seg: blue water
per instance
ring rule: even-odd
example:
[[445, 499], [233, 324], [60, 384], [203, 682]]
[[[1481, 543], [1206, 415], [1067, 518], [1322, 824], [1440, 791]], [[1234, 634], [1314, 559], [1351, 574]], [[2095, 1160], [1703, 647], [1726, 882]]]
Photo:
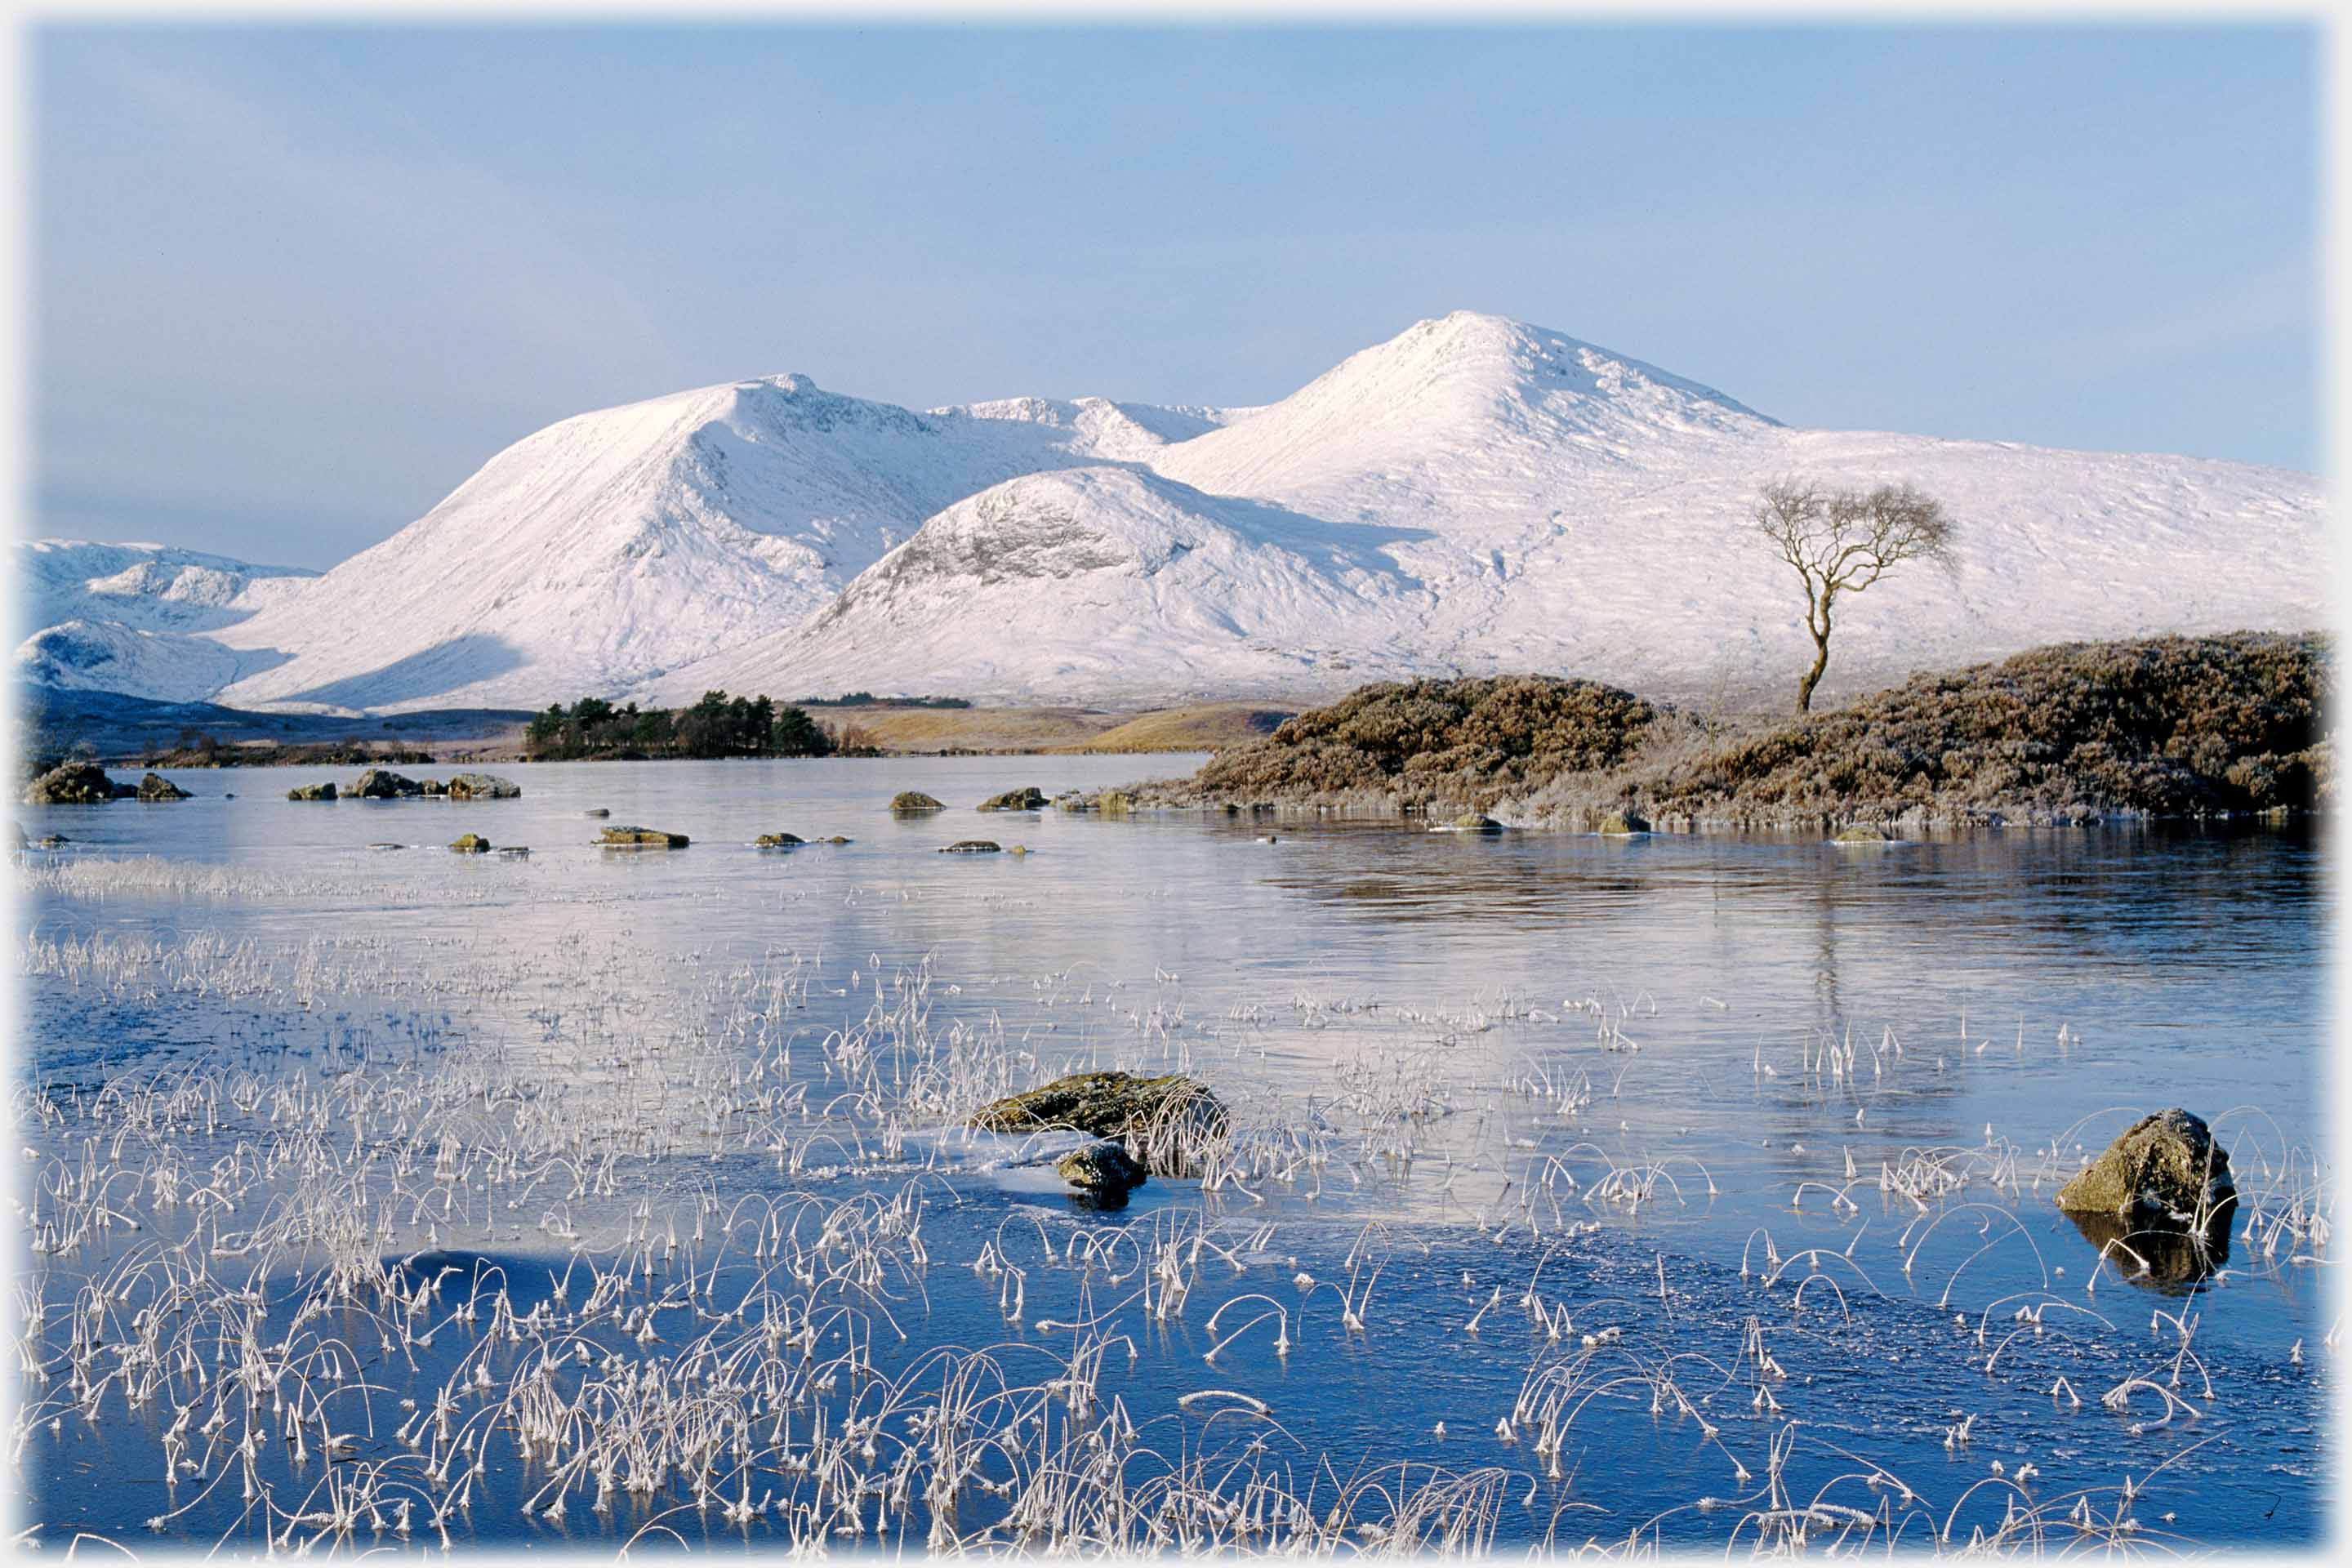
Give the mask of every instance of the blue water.
[[[601, 1359], [677, 1356], [771, 1267], [690, 1227], [796, 1196], [919, 1195], [927, 1261], [894, 1275], [865, 1373], [800, 1397], [855, 1419], [859, 1382], [933, 1387], [951, 1345], [1043, 1384], [1087, 1333], [1123, 1338], [1098, 1378], [1139, 1430], [1123, 1475], [1214, 1453], [1234, 1497], [1255, 1473], [1380, 1529], [1384, 1500], [1447, 1476], [1481, 1542], [1737, 1544], [1814, 1497], [1882, 1516], [1874, 1539], [1955, 1545], [2040, 1507], [2049, 1550], [2128, 1523], [2142, 1542], [2296, 1544], [2322, 1528], [2330, 1343], [2320, 1078], [2329, 894], [2314, 836], [2247, 825], [1980, 832], [1867, 848], [1788, 836], [1453, 835], [1388, 823], [1196, 815], [974, 814], [969, 804], [1012, 786], [1097, 787], [1198, 759], [971, 759], [512, 766], [515, 801], [289, 804], [284, 771], [175, 773], [195, 800], [19, 811], [26, 830], [71, 837], [19, 871], [26, 1011], [18, 1130], [40, 1182], [68, 1184], [100, 1138], [125, 1225], [28, 1263], [52, 1319], [22, 1456], [43, 1536], [259, 1543], [264, 1512], [230, 1484], [184, 1510], [202, 1481], [163, 1482], [159, 1443], [192, 1384], [133, 1408], [124, 1378], [81, 1400], [57, 1338], [85, 1281], [115, 1274], [128, 1314], [165, 1276], [142, 1261], [201, 1221], [152, 1202], [153, 1174], [300, 1147], [252, 1190], [315, 1194], [361, 1181], [381, 1252], [480, 1248], [520, 1282], [678, 1235], [630, 1300], [655, 1306], [656, 1342], [586, 1326]], [[1261, 1160], [1230, 1184], [1155, 1180], [1117, 1214], [1086, 1209], [1011, 1143], [956, 1132], [918, 1087], [958, 1039], [1018, 1088], [1079, 1066], [1195, 1071], [1227, 1099]], [[2056, 1184], [2137, 1114], [2177, 1102], [2211, 1121], [2248, 1198], [2219, 1276], [2162, 1288], [2109, 1262], [2049, 1201]], [[688, 1539], [780, 1546], [796, 1534], [772, 1512], [736, 1525], [678, 1487], [551, 1524], [519, 1507], [548, 1476], [502, 1447], [447, 1528], [453, 1540], [625, 1542], [653, 1518]], [[459, 1321], [428, 1351], [396, 1354], [342, 1301], [325, 1316], [380, 1390], [337, 1396], [379, 1418], [345, 1463], [408, 1454], [389, 1432], [478, 1361], [505, 1386], [530, 1352]], [[1178, 1315], [1148, 1316], [1134, 1279], [1070, 1260], [1073, 1237], [1125, 1249], [1204, 1227], [1217, 1244]], [[556, 1173], [478, 1171], [427, 1215], [404, 1200], [450, 1128], [466, 1149], [567, 1152]], [[140, 1121], [123, 1083], [225, 1085], [209, 1120]], [[320, 1265], [299, 1248], [268, 1260], [268, 1326], [289, 1332]], [[588, 808], [693, 837], [677, 852], [600, 850]], [[768, 1420], [752, 1471], [779, 1493], [811, 1485]], [[279, 1447], [256, 1462], [279, 1503], [327, 1483]], [[1575, 1407], [1556, 1456], [1503, 1417]], [[951, 803], [938, 817], [892, 818], [884, 803], [910, 787]], [[525, 859], [447, 854], [464, 831], [531, 849]], [[775, 830], [853, 842], [763, 854], [747, 841]], [[1915, 1203], [1879, 1180], [1934, 1169], [1948, 1184]], [[1019, 857], [937, 854], [970, 836], [1024, 847]], [[699, 1256], [710, 1291], [658, 1305]], [[1007, 1505], [983, 1494], [958, 1512], [978, 1529]], [[593, 1155], [606, 1180], [573, 1196], [573, 1165]], [[1384, 1258], [1366, 1302], [1342, 1299]]]

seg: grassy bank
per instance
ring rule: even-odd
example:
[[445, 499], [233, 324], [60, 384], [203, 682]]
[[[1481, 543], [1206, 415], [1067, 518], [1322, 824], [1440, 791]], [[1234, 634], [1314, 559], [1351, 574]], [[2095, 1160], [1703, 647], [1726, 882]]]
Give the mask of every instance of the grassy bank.
[[2325, 710], [2333, 683], [2332, 648], [2319, 635], [2236, 634], [2053, 646], [1954, 672], [1921, 676], [1835, 710], [1777, 721], [1750, 719], [1729, 724], [1593, 682], [1537, 676], [1382, 683], [1286, 721], [1265, 740], [1224, 752], [1191, 779], [1139, 786], [1147, 804], [1324, 808], [1433, 815], [1475, 810], [1520, 823], [1589, 827], [1611, 812], [1633, 811], [1659, 826], [2054, 822], [2119, 814], [2175, 816], [2311, 809], [2333, 795]]

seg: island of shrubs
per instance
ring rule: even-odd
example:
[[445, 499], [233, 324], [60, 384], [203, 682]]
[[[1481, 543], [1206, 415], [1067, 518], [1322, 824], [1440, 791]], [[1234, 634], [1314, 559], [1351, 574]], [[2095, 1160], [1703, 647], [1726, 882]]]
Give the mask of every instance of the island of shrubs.
[[1302, 806], [1423, 814], [1487, 813], [1518, 822], [1593, 828], [1612, 820], [1794, 826], [1858, 823], [2060, 822], [2109, 814], [2179, 816], [2308, 810], [2333, 797], [2332, 748], [2323, 722], [2332, 684], [2332, 647], [2318, 635], [2235, 634], [2057, 645], [1953, 672], [1922, 675], [1841, 709], [1737, 729], [1597, 682], [1537, 675], [1380, 683], [1286, 721], [1265, 740], [1223, 751], [1192, 779], [1139, 786], [1145, 804]]
[[878, 754], [869, 736], [854, 726], [832, 727], [817, 721], [798, 705], [779, 705], [767, 696], [747, 698], [712, 689], [691, 707], [678, 709], [640, 708], [634, 702], [617, 706], [604, 699], [583, 698], [569, 707], [556, 703], [530, 721], [524, 750], [530, 760], [807, 757]]

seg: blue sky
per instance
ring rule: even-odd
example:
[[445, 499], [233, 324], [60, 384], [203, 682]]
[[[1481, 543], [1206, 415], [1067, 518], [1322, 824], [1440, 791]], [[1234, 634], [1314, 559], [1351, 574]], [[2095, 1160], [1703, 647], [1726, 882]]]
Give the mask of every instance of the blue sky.
[[1553, 28], [1053, 31], [969, 25], [861, 28], [211, 29], [51, 27], [31, 35], [33, 526], [48, 534], [157, 540], [264, 560], [325, 566], [418, 516], [500, 447], [566, 414], [738, 376], [800, 370], [832, 389], [920, 406], [1018, 394], [1234, 404], [1267, 402], [1418, 319], [1464, 307], [1517, 316], [1662, 364], [1787, 421], [2318, 467], [2319, 42], [2312, 28]]

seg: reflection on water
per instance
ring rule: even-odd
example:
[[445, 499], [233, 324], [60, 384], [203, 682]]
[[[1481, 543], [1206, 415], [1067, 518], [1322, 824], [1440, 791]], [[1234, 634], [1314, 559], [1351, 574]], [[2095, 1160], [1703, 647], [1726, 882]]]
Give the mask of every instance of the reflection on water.
[[2230, 1263], [2231, 1226], [2237, 1206], [2230, 1203], [2215, 1213], [2203, 1229], [2132, 1220], [2110, 1214], [2067, 1211], [2067, 1215], [2099, 1257], [2125, 1279], [2167, 1294], [2188, 1296]]
[[[179, 805], [26, 809], [26, 829], [76, 840], [27, 872], [28, 1073], [68, 1094], [121, 1070], [230, 1061], [230, 1082], [303, 1087], [264, 1114], [326, 1118], [328, 1097], [362, 1078], [463, 1088], [467, 1147], [560, 1135], [591, 1146], [650, 1205], [920, 1181], [937, 1206], [936, 1250], [960, 1268], [1012, 1220], [1145, 1228], [1203, 1204], [1260, 1242], [1230, 1289], [1292, 1300], [1294, 1276], [1341, 1281], [1368, 1224], [1394, 1249], [1392, 1338], [1360, 1342], [1300, 1310], [1330, 1348], [1312, 1364], [1236, 1345], [1216, 1375], [1264, 1378], [1307, 1443], [1464, 1466], [1528, 1458], [1432, 1439], [1411, 1388], [1423, 1378], [1483, 1433], [1570, 1319], [1740, 1366], [1747, 1319], [1797, 1310], [1846, 1313], [1811, 1342], [1804, 1421], [1923, 1465], [2151, 1466], [2171, 1434], [2052, 1420], [2053, 1378], [2126, 1380], [2151, 1348], [2114, 1320], [2097, 1222], [2061, 1223], [2048, 1194], [2145, 1108], [2179, 1102], [2207, 1117], [2263, 1216], [2315, 1194], [2326, 885], [2308, 834], [2240, 826], [1980, 832], [1861, 852], [1793, 836], [1467, 835], [1359, 821], [1286, 820], [1274, 844], [1248, 816], [972, 812], [1004, 789], [1115, 785], [1146, 770], [1129, 757], [518, 765], [520, 800], [288, 803], [285, 773], [176, 773], [198, 798]], [[1155, 1181], [1123, 1215], [1079, 1214], [1052, 1182], [924, 1116], [924, 1077], [950, 1058], [1023, 1080], [1094, 1066], [1197, 1071], [1257, 1131], [1297, 1142], [1235, 1191]], [[2288, 1345], [2326, 1333], [2317, 1277], [2275, 1233], [2181, 1248], [2132, 1233], [2149, 1286], [2201, 1294], [2197, 1355], [2247, 1380], [2204, 1420], [2202, 1532], [2250, 1539], [2286, 1525], [2228, 1500], [2279, 1446], [2310, 1440], [2316, 1385], [2283, 1380]], [[564, 1194], [570, 1170], [527, 1209], [458, 1208], [431, 1239], [468, 1279], [530, 1272], [571, 1237], [642, 1216]], [[1723, 1485], [1702, 1453], [1637, 1413], [1606, 1433], [1657, 1468], [1601, 1498], [1617, 1525]], [[1201, 1381], [1200, 1321], [1155, 1323], [1175, 1360], [1142, 1359], [1130, 1393], [1171, 1401]], [[693, 838], [678, 852], [603, 853], [588, 808]], [[2002, 1362], [2041, 1378], [1987, 1393], [1983, 1314], [2030, 1314]], [[1037, 1333], [958, 1305], [927, 1286], [935, 1334]], [[1975, 1457], [1942, 1439], [1965, 1404], [2003, 1439]], [[464, 832], [532, 849], [527, 860], [456, 856], [440, 847]], [[2275, 1478], [2299, 1531], [2316, 1518], [2315, 1480]], [[892, 817], [887, 798], [912, 788], [950, 803], [937, 816]], [[976, 835], [1028, 847], [1025, 857], [937, 854]], [[750, 847], [775, 831], [813, 841], [784, 855]], [[1893, 1365], [1911, 1384], [1893, 1409], [1879, 1403]], [[1463, 1332], [1492, 1289], [1507, 1293], [1475, 1336]]]

